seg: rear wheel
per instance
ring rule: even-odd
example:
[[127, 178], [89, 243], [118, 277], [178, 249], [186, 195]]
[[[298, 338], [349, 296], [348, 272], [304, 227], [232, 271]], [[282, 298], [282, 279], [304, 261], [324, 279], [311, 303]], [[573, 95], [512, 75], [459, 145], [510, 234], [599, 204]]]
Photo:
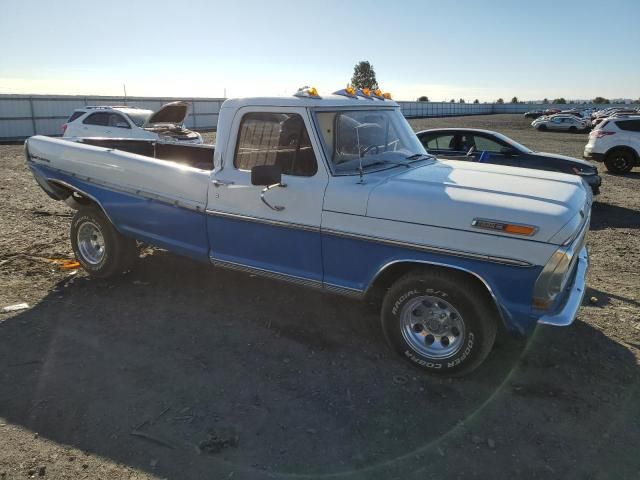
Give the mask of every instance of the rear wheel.
[[444, 375], [459, 375], [467, 373], [478, 367], [489, 353], [494, 343], [498, 323], [496, 312], [487, 296], [474, 281], [463, 274], [437, 270], [417, 270], [402, 277], [387, 291], [382, 308], [382, 324], [386, 339], [393, 349], [413, 364], [432, 373]]
[[570, 128], [569, 126], [569, 132], [574, 133], [578, 130], [577, 129], [575, 126], [571, 126]]
[[606, 167], [608, 171], [612, 173], [621, 174], [628, 173], [633, 167], [634, 163], [634, 159], [632, 155], [628, 152], [624, 150], [614, 150], [608, 154], [604, 162]]
[[137, 256], [137, 246], [135, 240], [126, 237], [119, 233], [100, 209], [94, 206], [84, 207], [77, 211], [72, 220], [70, 236], [72, 246], [77, 260], [90, 275], [101, 278], [111, 277], [130, 270]]
[[538, 128], [539, 131], [545, 131], [547, 130], [547, 126], [543, 124], [541, 125], [539, 125]]

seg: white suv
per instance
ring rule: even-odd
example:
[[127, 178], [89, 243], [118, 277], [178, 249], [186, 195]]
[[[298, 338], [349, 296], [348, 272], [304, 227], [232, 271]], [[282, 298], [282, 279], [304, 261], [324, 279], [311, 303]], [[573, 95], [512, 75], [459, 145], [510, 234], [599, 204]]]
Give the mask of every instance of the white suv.
[[600, 124], [590, 133], [588, 142], [583, 153], [584, 158], [605, 163], [607, 170], [613, 173], [627, 173], [635, 166], [640, 166], [640, 115], [618, 117], [607, 119]]
[[88, 106], [74, 111], [63, 127], [63, 137], [100, 137], [151, 140], [166, 143], [178, 143], [199, 144], [203, 143], [202, 138], [199, 133], [184, 128], [183, 124], [188, 112], [188, 104], [184, 102], [172, 102], [162, 106], [157, 112], [130, 106]]

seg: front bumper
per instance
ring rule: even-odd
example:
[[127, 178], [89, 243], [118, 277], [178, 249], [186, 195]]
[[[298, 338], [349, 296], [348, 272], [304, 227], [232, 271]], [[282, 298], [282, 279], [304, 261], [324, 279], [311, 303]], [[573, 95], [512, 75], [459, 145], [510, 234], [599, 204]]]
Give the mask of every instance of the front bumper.
[[583, 247], [579, 254], [576, 270], [575, 277], [571, 285], [567, 288], [566, 297], [563, 303], [557, 307], [556, 311], [544, 315], [538, 319], [538, 324], [543, 324], [557, 326], [567, 326], [573, 323], [576, 317], [583, 300], [586, 289], [586, 275], [588, 270], [589, 264], [587, 248]]

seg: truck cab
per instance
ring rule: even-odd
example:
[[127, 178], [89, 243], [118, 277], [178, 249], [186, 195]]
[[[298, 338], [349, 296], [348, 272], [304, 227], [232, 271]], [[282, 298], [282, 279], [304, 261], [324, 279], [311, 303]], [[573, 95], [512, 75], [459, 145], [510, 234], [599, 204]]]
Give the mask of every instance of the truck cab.
[[94, 276], [112, 276], [132, 267], [138, 240], [221, 267], [235, 269], [362, 299], [380, 307], [382, 327], [389, 344], [412, 364], [436, 374], [461, 374], [475, 369], [489, 354], [499, 325], [516, 334], [529, 334], [538, 323], [569, 325], [575, 317], [582, 299], [588, 260], [584, 245], [590, 217], [591, 195], [580, 180], [569, 175], [486, 164], [439, 160], [427, 153], [401, 113], [398, 104], [379, 92], [347, 89], [322, 97], [313, 89], [302, 89], [291, 97], [229, 99], [221, 107], [215, 147], [175, 146], [172, 152], [126, 141], [86, 139], [60, 140], [34, 136], [26, 142], [27, 161], [41, 187], [53, 198], [65, 200], [78, 209], [71, 226], [71, 241], [79, 261]]

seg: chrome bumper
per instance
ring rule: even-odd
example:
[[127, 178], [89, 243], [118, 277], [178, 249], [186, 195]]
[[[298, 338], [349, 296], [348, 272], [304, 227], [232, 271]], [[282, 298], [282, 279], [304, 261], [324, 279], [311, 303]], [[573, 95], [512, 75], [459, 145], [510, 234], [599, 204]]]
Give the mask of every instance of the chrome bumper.
[[586, 289], [586, 276], [589, 265], [587, 247], [583, 247], [579, 254], [576, 270], [576, 274], [565, 303], [559, 310], [554, 313], [547, 314], [538, 319], [538, 324], [543, 324], [557, 326], [569, 326], [575, 319], [584, 297]]

